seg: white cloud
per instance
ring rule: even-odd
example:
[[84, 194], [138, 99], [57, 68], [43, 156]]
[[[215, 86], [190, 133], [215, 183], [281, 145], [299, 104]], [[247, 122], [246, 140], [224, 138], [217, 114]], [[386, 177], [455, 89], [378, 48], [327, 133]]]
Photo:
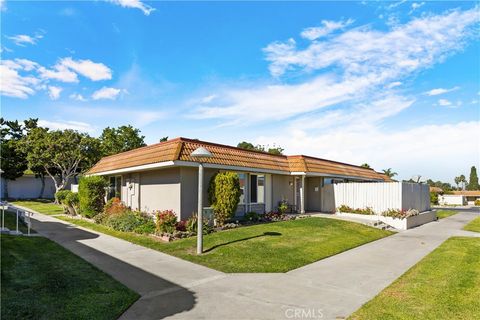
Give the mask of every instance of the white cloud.
[[302, 81], [291, 84], [270, 84], [254, 83], [247, 87], [237, 88], [233, 87], [217, 90], [216, 99], [195, 109], [191, 116], [197, 118], [225, 119], [230, 121], [223, 121], [223, 125], [242, 124], [285, 119], [345, 103], [367, 105], [366, 101], [370, 101], [373, 94], [391, 85], [396, 86], [403, 79], [444, 60], [448, 56], [464, 48], [468, 39], [474, 35], [474, 28], [479, 22], [479, 12], [475, 8], [467, 11], [453, 10], [437, 15], [425, 16], [413, 19], [409, 22], [395, 27], [388, 31], [377, 31], [365, 26], [346, 31], [333, 37], [313, 42], [304, 49], [297, 49], [295, 39], [290, 39], [285, 42], [275, 42], [265, 47], [266, 59], [271, 62], [269, 67], [272, 75], [278, 77], [289, 71], [321, 72]]
[[78, 78], [76, 73], [70, 70], [66, 67], [60, 64], [58, 64], [53, 67], [53, 69], [48, 69], [42, 66], [38, 68], [38, 71], [40, 78], [45, 79], [57, 80], [57, 81], [69, 83], [76, 82], [78, 82]]
[[355, 21], [351, 19], [345, 20], [339, 21], [333, 21], [323, 20], [322, 23], [323, 26], [319, 27], [310, 27], [303, 30], [300, 35], [304, 38], [310, 40], [315, 40], [319, 38], [323, 37], [337, 30], [342, 29], [346, 27]]
[[[391, 133], [381, 128], [369, 127], [351, 127], [347, 124], [321, 132], [307, 132], [298, 128], [287, 130], [282, 130], [277, 134], [262, 136], [251, 142], [261, 144], [266, 144], [276, 140], [284, 148], [287, 154], [305, 154], [355, 164], [368, 163], [377, 170], [392, 167], [403, 178], [409, 179], [412, 175], [420, 174], [424, 177], [440, 179], [448, 181], [454, 177], [450, 169], [455, 168], [461, 172], [471, 167], [473, 161], [478, 160], [478, 150], [472, 146], [479, 145], [480, 121], [435, 125], [424, 125], [412, 128], [405, 128]], [[445, 146], [455, 146], [455, 152], [451, 153], [445, 152]], [[434, 158], [435, 165], [431, 165]]]
[[454, 87], [449, 89], [439, 88], [433, 89], [424, 93], [429, 96], [434, 96], [444, 94], [459, 89], [459, 87], [457, 86]]
[[74, 93], [70, 95], [69, 98], [74, 100], [79, 101], [85, 102], [88, 100], [81, 95], [81, 94]]
[[95, 100], [105, 99], [114, 100], [117, 98], [121, 91], [120, 89], [108, 87], [104, 87], [96, 91], [92, 94], [92, 99]]
[[119, 5], [126, 8], [133, 8], [140, 9], [147, 16], [156, 9], [146, 4], [139, 0], [107, 0], [107, 1], [117, 5]]
[[21, 69], [21, 65], [15, 63], [10, 60], [2, 60], [0, 66], [0, 94], [6, 96], [18, 98], [25, 99], [30, 95], [33, 95], [35, 92], [35, 86], [39, 85], [39, 80], [34, 77], [21, 75], [19, 72]]
[[81, 132], [92, 133], [95, 131], [95, 128], [89, 124], [84, 122], [74, 121], [54, 121], [44, 120], [42, 119], [38, 121], [38, 125], [42, 127], [46, 127], [52, 130], [62, 130], [69, 129], [76, 130]]
[[411, 14], [416, 10], [425, 5], [425, 2], [415, 2], [411, 4], [411, 11], [410, 9], [409, 14]]
[[50, 99], [55, 100], [57, 100], [60, 96], [60, 94], [63, 89], [60, 87], [52, 86], [48, 86], [48, 92]]
[[102, 63], [97, 63], [90, 60], [74, 60], [71, 58], [62, 58], [57, 66], [62, 67], [62, 66], [72, 70], [88, 78], [93, 81], [108, 80], [112, 78], [112, 71], [107, 66]]
[[393, 82], [387, 85], [386, 88], [391, 89], [395, 87], [397, 87], [402, 85], [402, 82], [398, 81], [394, 81], [396, 82]]
[[17, 46], [21, 46], [23, 47], [27, 45], [35, 45], [39, 39], [43, 38], [43, 35], [40, 33], [36, 33], [35, 35], [31, 36], [25, 34], [21, 34], [12, 36], [8, 36], [7, 38], [13, 41]]
[[449, 100], [445, 99], [439, 99], [438, 101], [438, 105], [443, 106], [451, 106], [452, 104]]

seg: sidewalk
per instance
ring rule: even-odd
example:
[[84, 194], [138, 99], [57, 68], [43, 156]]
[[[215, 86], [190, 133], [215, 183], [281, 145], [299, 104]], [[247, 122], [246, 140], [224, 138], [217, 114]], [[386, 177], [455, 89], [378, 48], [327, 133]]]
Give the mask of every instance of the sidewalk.
[[480, 236], [460, 229], [479, 214], [471, 212], [462, 212], [448, 218], [393, 235], [283, 274], [226, 274], [106, 235], [75, 226], [48, 216], [36, 214], [32, 218], [33, 228], [100, 268], [143, 296], [123, 315], [121, 319], [159, 319], [165, 317], [183, 319], [278, 319], [287, 318], [297, 310], [310, 313], [311, 318], [331, 319], [346, 317], [372, 298], [407, 270], [451, 236]]

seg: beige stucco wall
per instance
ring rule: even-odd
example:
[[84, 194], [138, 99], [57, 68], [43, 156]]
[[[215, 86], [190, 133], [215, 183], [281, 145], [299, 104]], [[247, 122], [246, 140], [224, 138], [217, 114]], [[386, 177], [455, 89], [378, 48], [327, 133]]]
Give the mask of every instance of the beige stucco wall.
[[306, 178], [306, 200], [305, 209], [309, 211], [321, 211], [321, 178], [319, 177], [310, 177]]
[[140, 172], [139, 175], [139, 189], [140, 206], [141, 210], [150, 213], [157, 210], [173, 210], [179, 217], [181, 210], [180, 194], [181, 190], [180, 183], [180, 168], [168, 168], [168, 169]]
[[[278, 175], [272, 174], [271, 179], [272, 177], [272, 210], [276, 210], [280, 201], [285, 200], [292, 205], [294, 202], [294, 193], [293, 180], [293, 176], [282, 175]], [[290, 186], [290, 182], [293, 184]]]
[[[180, 167], [181, 187], [181, 219], [184, 220], [189, 218], [192, 214], [192, 213], [197, 212], [198, 192], [198, 167]], [[206, 168], [204, 169], [203, 198], [203, 203], [205, 208], [210, 205], [208, 201], [208, 188], [211, 177], [219, 170]]]

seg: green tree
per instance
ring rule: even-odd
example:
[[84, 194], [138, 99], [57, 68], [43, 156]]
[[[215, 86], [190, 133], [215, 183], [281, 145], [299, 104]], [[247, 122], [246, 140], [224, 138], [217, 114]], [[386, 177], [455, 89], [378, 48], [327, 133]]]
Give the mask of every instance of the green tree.
[[382, 170], [384, 174], [390, 178], [392, 178], [397, 175], [398, 175], [397, 173], [392, 171], [392, 168], [387, 168], [389, 169], [384, 169]]
[[280, 146], [275, 146], [275, 144], [274, 143], [273, 147], [268, 147], [268, 150], [265, 146], [259, 145], [254, 145], [251, 143], [244, 141], [243, 141], [237, 144], [238, 149], [239, 148], [243, 148], [241, 149], [256, 151], [267, 152], [271, 154], [278, 155], [283, 155], [283, 153], [284, 149]]
[[222, 172], [213, 177], [214, 181], [215, 196], [210, 198], [210, 200], [215, 201], [211, 204], [214, 210], [214, 213], [217, 224], [221, 226], [225, 223], [225, 221], [233, 217], [237, 209], [241, 194], [238, 174], [234, 172]]
[[22, 141], [21, 146], [27, 156], [28, 165], [32, 168], [40, 166], [44, 169], [47, 175], [53, 180], [56, 191], [63, 190], [71, 178], [75, 176], [79, 173], [88, 169], [90, 164], [94, 162], [99, 153], [98, 146], [98, 141], [84, 133], [68, 129], [64, 130], [49, 131], [48, 128], [43, 128], [39, 127], [31, 130]]
[[3, 118], [0, 118], [0, 166], [2, 171], [1, 175], [4, 180], [4, 198], [8, 198], [8, 180], [14, 180], [22, 176], [28, 167], [24, 152], [19, 148], [20, 142], [24, 134], [24, 129], [21, 123], [16, 120], [14, 121], [7, 121]]
[[477, 171], [475, 166], [472, 166], [471, 169], [468, 183], [467, 188], [467, 190], [480, 190], [478, 178]]
[[467, 183], [465, 175], [461, 174], [459, 178], [460, 178], [460, 183], [462, 184], [462, 188], [464, 191], [466, 183], [466, 181]]
[[164, 136], [166, 137], [162, 137], [159, 141], [159, 142], [163, 142], [168, 141], [168, 136]]
[[129, 125], [127, 126], [121, 126], [117, 128], [112, 128], [108, 127], [104, 129], [99, 139], [101, 147], [102, 155], [105, 156], [111, 155], [141, 147], [146, 145], [144, 141], [144, 136], [140, 135], [140, 130]]
[[369, 169], [371, 168], [369, 164], [367, 163], [363, 163], [361, 166], [361, 167]]

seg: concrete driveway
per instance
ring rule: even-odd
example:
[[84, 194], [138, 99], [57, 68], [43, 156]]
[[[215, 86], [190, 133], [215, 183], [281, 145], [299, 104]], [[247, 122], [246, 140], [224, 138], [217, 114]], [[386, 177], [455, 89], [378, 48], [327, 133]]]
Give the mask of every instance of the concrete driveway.
[[163, 318], [182, 319], [335, 319], [346, 317], [372, 298], [393, 281], [451, 236], [480, 236], [480, 234], [460, 230], [463, 226], [480, 214], [476, 209], [461, 212], [448, 218], [393, 235], [283, 274], [226, 274], [106, 235], [72, 225], [49, 216], [35, 214], [32, 220], [34, 229], [95, 265], [143, 296], [123, 315], [120, 319], [159, 319]]

